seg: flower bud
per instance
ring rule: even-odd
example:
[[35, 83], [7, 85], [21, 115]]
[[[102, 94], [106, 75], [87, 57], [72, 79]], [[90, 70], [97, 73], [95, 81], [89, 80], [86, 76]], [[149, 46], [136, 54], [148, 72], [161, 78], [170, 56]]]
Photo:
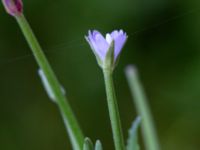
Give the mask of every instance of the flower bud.
[[2, 0], [4, 6], [8, 14], [12, 15], [13, 16], [18, 16], [22, 14], [23, 10], [23, 5], [22, 0]]
[[87, 40], [97, 59], [99, 65], [103, 68], [107, 68], [114, 69], [118, 61], [119, 57], [120, 54], [125, 43], [127, 39], [127, 37], [126, 33], [122, 30], [116, 31], [118, 30], [116, 30], [111, 33], [107, 33], [105, 38], [104, 36], [103, 38], [102, 34], [95, 30], [93, 31], [89, 31], [89, 33], [87, 37], [86, 35], [86, 40]]

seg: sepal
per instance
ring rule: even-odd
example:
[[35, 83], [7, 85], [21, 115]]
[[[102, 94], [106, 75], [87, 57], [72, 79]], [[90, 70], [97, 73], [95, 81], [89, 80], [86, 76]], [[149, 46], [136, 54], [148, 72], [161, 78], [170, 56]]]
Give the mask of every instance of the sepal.
[[115, 43], [114, 45], [114, 39], [111, 43], [109, 48], [106, 54], [106, 55], [103, 65], [103, 69], [113, 70], [114, 68], [114, 61], [115, 63], [114, 56], [114, 47]]

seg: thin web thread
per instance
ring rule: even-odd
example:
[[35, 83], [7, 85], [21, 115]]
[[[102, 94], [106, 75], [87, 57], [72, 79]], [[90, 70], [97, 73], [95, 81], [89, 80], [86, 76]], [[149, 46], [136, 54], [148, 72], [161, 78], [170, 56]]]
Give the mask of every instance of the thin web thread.
[[[55, 46], [43, 48], [44, 49], [44, 53], [46, 54], [59, 53], [65, 51], [70, 48], [80, 47], [84, 47], [88, 45], [87, 44], [84, 40], [84, 36], [83, 38], [78, 38], [78, 39], [67, 42], [65, 42], [65, 41], [58, 44], [55, 44]], [[141, 29], [135, 31], [134, 33], [130, 34], [129, 33], [129, 38], [130, 38], [135, 35], [140, 33], [143, 32], [150, 30], [155, 29], [161, 26], [166, 24], [177, 20], [189, 15], [196, 13], [200, 11], [200, 8], [195, 8], [197, 9], [193, 9], [179, 15], [173, 16], [175, 17], [170, 17], [170, 18], [160, 22], [151, 26], [145, 27]], [[9, 58], [6, 60], [0, 60], [0, 67], [2, 67], [8, 64], [13, 63], [18, 61], [27, 59], [34, 56], [31, 54], [32, 53], [25, 55], [13, 58]], [[46, 48], [49, 51], [45, 51]], [[80, 44], [77, 44], [78, 43]]]

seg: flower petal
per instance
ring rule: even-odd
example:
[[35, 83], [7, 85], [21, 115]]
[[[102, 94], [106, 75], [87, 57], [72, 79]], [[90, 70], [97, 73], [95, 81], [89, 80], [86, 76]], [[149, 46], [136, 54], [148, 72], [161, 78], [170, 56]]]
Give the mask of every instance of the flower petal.
[[96, 47], [96, 51], [100, 56], [101, 54], [101, 59], [104, 60], [107, 52], [109, 48], [109, 45], [105, 38], [101, 35], [102, 34], [97, 31], [93, 31], [92, 36], [93, 34], [93, 39]]
[[93, 51], [100, 61], [104, 62], [106, 56], [109, 49], [113, 40], [114, 43], [114, 61], [116, 61], [126, 41], [127, 37], [126, 33], [122, 30], [115, 30], [111, 33], [106, 34], [106, 38], [103, 37], [101, 33], [95, 30], [93, 31], [89, 31], [88, 36], [87, 35], [86, 39], [90, 45]]
[[123, 34], [123, 32], [121, 33], [120, 31], [116, 30], [115, 30], [110, 34], [113, 39], [115, 39], [121, 34]]
[[96, 55], [101, 59], [103, 58], [103, 55], [99, 52], [98, 47], [97, 47], [94, 39], [93, 36], [92, 32], [89, 30], [88, 34], [89, 35], [85, 37], [91, 48], [95, 54]]
[[111, 35], [114, 40], [115, 44], [115, 53], [114, 51], [115, 60], [116, 60], [122, 49], [126, 41], [127, 37], [126, 33], [123, 32], [123, 30], [118, 31], [116, 30], [112, 32]]
[[89, 29], [88, 34], [89, 35], [85, 37], [90, 46], [91, 46], [92, 50], [96, 51], [96, 49], [97, 49], [95, 44], [93, 38], [91, 31]]

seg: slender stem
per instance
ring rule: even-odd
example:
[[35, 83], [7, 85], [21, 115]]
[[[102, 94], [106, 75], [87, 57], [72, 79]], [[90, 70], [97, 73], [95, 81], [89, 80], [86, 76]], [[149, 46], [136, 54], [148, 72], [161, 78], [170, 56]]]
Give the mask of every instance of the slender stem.
[[154, 124], [153, 120], [148, 103], [142, 85], [139, 80], [137, 73], [137, 71], [134, 67], [130, 66], [128, 66], [126, 70], [126, 73], [128, 81], [131, 91], [133, 97], [136, 105], [137, 110], [142, 119], [142, 127], [145, 143], [146, 149], [149, 150], [160, 150], [159, 142], [158, 139], [155, 128], [154, 129]]
[[55, 95], [55, 97], [56, 101], [61, 113], [69, 135], [74, 150], [82, 150], [84, 139], [82, 132], [74, 115], [67, 100], [60, 87], [60, 85], [55, 75], [50, 66], [48, 61], [45, 56], [33, 32], [24, 15], [21, 15], [16, 17], [16, 19], [28, 43], [32, 51], [39, 66], [43, 71]]
[[113, 82], [112, 75], [112, 71], [105, 69], [103, 70], [105, 83], [107, 96], [107, 100], [109, 112], [111, 123], [113, 135], [115, 147], [116, 150], [125, 150], [124, 141], [122, 131], [120, 119], [119, 113], [118, 106], [115, 93]]

